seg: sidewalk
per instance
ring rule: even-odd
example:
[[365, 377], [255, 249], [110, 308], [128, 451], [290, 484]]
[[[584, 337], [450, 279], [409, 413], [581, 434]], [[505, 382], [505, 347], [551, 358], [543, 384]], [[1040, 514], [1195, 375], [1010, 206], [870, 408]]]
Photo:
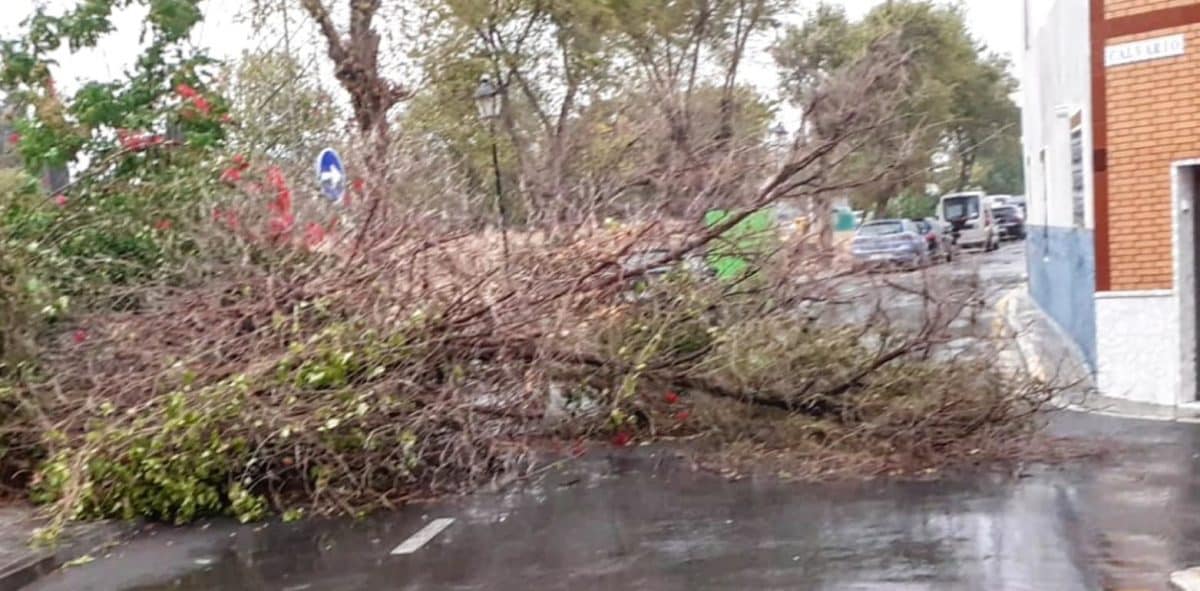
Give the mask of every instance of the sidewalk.
[[1014, 338], [1021, 362], [1030, 375], [1043, 381], [1069, 385], [1058, 400], [1062, 408], [1108, 416], [1161, 421], [1200, 423], [1200, 406], [1166, 406], [1109, 397], [1098, 391], [1094, 379], [1082, 353], [1072, 340], [1043, 312], [1029, 294], [1024, 284], [1008, 291], [996, 304], [997, 315], [1004, 320], [1008, 330], [1007, 336]]
[[95, 554], [119, 541], [133, 529], [132, 525], [109, 522], [79, 523], [68, 526], [60, 543], [55, 548], [36, 548], [31, 543], [35, 532], [41, 525], [32, 507], [19, 502], [0, 508], [0, 591], [16, 591], [70, 562]]

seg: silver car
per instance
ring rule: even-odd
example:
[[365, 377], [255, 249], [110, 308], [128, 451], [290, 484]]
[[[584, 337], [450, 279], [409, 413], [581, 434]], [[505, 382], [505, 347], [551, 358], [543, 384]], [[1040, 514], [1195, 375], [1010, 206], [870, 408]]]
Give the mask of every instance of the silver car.
[[913, 221], [905, 219], [886, 219], [869, 222], [859, 227], [851, 245], [851, 252], [857, 265], [866, 267], [900, 265], [911, 267], [926, 266], [929, 262], [929, 250], [924, 236]]

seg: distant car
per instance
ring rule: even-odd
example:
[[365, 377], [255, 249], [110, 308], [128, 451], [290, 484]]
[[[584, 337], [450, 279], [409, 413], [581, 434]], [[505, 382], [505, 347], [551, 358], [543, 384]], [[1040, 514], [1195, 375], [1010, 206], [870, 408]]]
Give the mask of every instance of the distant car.
[[935, 218], [913, 219], [918, 229], [925, 238], [930, 261], [941, 261], [949, 262], [953, 260], [955, 246], [950, 226]]
[[896, 265], [911, 267], [926, 266], [930, 260], [926, 237], [914, 221], [903, 219], [886, 219], [867, 222], [858, 228], [851, 245], [851, 253], [857, 265], [863, 267], [874, 267]]
[[990, 198], [982, 192], [947, 194], [940, 199], [938, 206], [938, 216], [941, 221], [951, 224], [956, 243], [959, 247], [978, 246], [987, 251], [995, 250], [999, 244], [999, 233], [993, 218]]
[[1002, 239], [1017, 240], [1023, 240], [1026, 236], [1026, 232], [1024, 216], [1020, 208], [1015, 205], [1002, 205], [991, 208]]

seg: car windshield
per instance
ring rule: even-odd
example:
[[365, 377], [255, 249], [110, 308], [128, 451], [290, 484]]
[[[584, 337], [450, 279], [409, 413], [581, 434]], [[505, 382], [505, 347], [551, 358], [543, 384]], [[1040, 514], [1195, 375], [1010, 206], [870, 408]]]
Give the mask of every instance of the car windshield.
[[881, 236], [901, 233], [905, 230], [903, 223], [898, 221], [891, 221], [887, 222], [876, 222], [862, 226], [858, 231], [859, 236]]
[[945, 199], [943, 203], [944, 215], [947, 220], [952, 220], [977, 217], [980, 212], [979, 206], [980, 202], [979, 198], [974, 196], [964, 196]]

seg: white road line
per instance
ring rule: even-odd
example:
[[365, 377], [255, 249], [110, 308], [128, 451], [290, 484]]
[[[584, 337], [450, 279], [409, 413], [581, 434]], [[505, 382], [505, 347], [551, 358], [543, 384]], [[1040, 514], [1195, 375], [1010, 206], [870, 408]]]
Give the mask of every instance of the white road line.
[[414, 553], [455, 522], [454, 518], [439, 518], [431, 522], [391, 551], [391, 555], [405, 555]]

